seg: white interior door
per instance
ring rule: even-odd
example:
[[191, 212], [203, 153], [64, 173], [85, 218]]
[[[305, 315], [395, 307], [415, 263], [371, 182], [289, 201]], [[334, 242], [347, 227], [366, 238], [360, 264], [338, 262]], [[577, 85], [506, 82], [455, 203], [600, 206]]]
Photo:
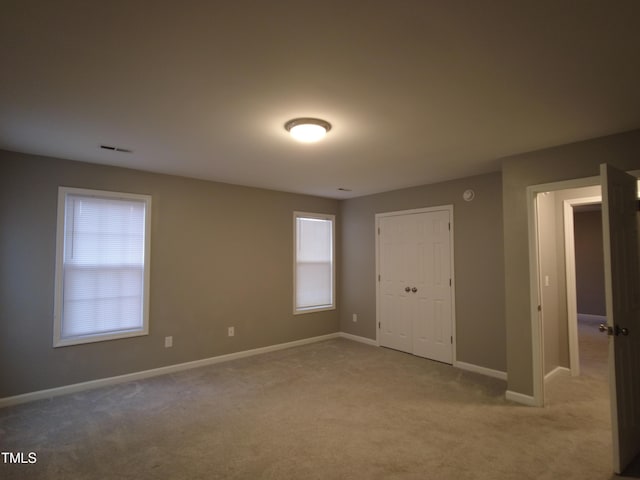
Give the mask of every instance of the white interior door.
[[449, 211], [437, 211], [418, 215], [414, 218], [417, 256], [415, 260], [413, 273], [415, 293], [415, 316], [413, 336], [413, 354], [451, 364], [452, 358], [451, 273], [449, 215]]
[[379, 340], [381, 345], [450, 364], [453, 360], [451, 258], [450, 210], [437, 210], [425, 212], [379, 217], [379, 309], [380, 329]]
[[605, 275], [605, 289], [610, 356], [609, 362], [613, 443], [613, 465], [616, 473], [621, 473], [640, 451], [640, 270], [638, 248], [637, 179], [604, 163], [601, 167], [603, 240]]
[[379, 340], [381, 345], [401, 351], [412, 353], [412, 329], [411, 288], [410, 269], [412, 252], [407, 251], [411, 246], [410, 224], [404, 216], [391, 216], [380, 218], [378, 230], [385, 233], [379, 235], [379, 242], [380, 256], [379, 260], [380, 330]]

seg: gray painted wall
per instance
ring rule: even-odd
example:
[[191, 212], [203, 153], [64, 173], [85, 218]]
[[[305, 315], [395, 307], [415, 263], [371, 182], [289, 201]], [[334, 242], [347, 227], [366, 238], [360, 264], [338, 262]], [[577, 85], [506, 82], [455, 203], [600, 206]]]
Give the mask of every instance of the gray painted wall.
[[[337, 213], [339, 203], [335, 200], [249, 188], [138, 171], [0, 151], [0, 397], [143, 370], [335, 332], [339, 326], [338, 311], [329, 311], [294, 316], [292, 312], [293, 242], [292, 211]], [[52, 349], [52, 341], [57, 190], [59, 185], [148, 194], [152, 195], [150, 334], [146, 336]], [[174, 346], [165, 350], [163, 338], [168, 335], [174, 336]], [[235, 325], [236, 337], [227, 337], [227, 328]]]
[[[457, 360], [501, 371], [506, 371], [505, 344], [502, 224], [501, 217], [501, 177], [500, 172], [442, 183], [400, 190], [346, 200], [341, 203], [342, 251], [342, 279], [340, 313], [340, 327], [343, 332], [376, 339], [375, 214], [379, 213], [454, 204], [454, 247], [457, 335]], [[476, 196], [472, 202], [464, 202], [461, 194], [467, 189], [474, 189]], [[358, 314], [357, 324], [352, 321], [352, 313]]]
[[533, 395], [533, 366], [530, 310], [531, 310], [530, 294], [527, 210], [526, 193], [527, 186], [599, 175], [599, 164], [605, 162], [624, 170], [634, 170], [640, 168], [640, 129], [629, 132], [504, 158], [502, 164], [504, 246], [506, 337], [508, 376], [508, 390], [527, 395]]
[[[598, 175], [598, 165], [604, 161], [624, 170], [640, 169], [640, 129], [630, 132], [504, 158], [502, 176], [496, 173], [342, 201], [324, 199], [0, 151], [0, 397], [193, 360], [338, 331], [375, 338], [375, 260], [374, 213], [450, 204], [454, 204], [456, 297], [458, 360], [508, 372], [510, 391], [531, 395], [533, 391], [526, 186]], [[57, 185], [146, 193], [153, 195], [151, 287], [151, 332], [149, 336], [55, 349], [51, 348]], [[292, 316], [292, 210], [338, 213], [338, 311]], [[468, 204], [460, 197], [466, 188], [476, 189], [476, 199]], [[225, 336], [231, 318], [235, 323], [237, 336], [231, 339]], [[163, 349], [164, 335], [174, 335], [174, 348]], [[358, 324], [351, 321], [352, 312], [359, 315]]]
[[578, 313], [606, 316], [604, 280], [603, 243], [602, 230], [602, 220], [601, 209], [593, 211], [575, 212], [574, 217], [577, 303]]
[[567, 348], [567, 329], [566, 306], [563, 314], [561, 304], [566, 304], [566, 297], [559, 296], [559, 283], [565, 279], [559, 268], [557, 241], [558, 231], [556, 217], [556, 193], [548, 192], [538, 196], [538, 210], [539, 258], [541, 282], [540, 288], [541, 298], [543, 327], [544, 373], [547, 374], [559, 366], [567, 366], [568, 359]]

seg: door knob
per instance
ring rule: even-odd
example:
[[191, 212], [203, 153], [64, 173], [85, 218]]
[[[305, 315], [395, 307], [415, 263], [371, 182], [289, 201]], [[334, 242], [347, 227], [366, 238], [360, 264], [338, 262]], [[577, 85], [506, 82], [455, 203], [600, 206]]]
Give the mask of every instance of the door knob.
[[600, 324], [598, 328], [600, 332], [605, 333], [606, 331], [607, 335], [613, 335], [613, 328], [603, 323], [604, 324]]
[[606, 334], [610, 336], [616, 335], [615, 336], [621, 335], [626, 336], [629, 334], [629, 330], [625, 327], [620, 327], [616, 325], [615, 327], [608, 326], [604, 324], [600, 324], [598, 328], [600, 332], [604, 332], [608, 333]]
[[416, 287], [412, 287], [414, 288], [411, 288], [411, 290], [413, 293], [417, 292], [417, 288]]
[[411, 290], [410, 287], [406, 286], [408, 287], [405, 287], [405, 291], [408, 292], [412, 291]]

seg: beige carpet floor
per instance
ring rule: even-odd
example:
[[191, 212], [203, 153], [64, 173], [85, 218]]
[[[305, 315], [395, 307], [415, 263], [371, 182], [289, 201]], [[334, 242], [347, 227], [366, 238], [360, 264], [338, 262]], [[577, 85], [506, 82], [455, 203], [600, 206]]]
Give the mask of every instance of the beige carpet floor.
[[589, 371], [579, 378], [557, 378], [547, 387], [548, 407], [530, 408], [504, 400], [505, 382], [398, 352], [338, 339], [168, 375], [0, 410], [0, 450], [37, 452], [37, 464], [0, 466], [0, 479], [481, 479], [554, 479], [602, 480], [611, 478], [611, 447], [607, 389], [601, 373]]

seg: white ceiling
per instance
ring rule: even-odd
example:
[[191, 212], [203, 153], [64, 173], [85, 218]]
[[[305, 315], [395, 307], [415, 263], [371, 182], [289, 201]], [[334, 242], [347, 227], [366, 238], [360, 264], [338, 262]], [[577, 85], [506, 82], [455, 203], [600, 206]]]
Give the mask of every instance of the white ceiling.
[[[253, 186], [339, 198], [345, 198], [499, 170], [499, 157], [600, 136], [640, 128], [640, 0], [438, 0], [371, 0], [169, 1], [111, 0], [57, 1], [3, 0], [0, 17], [0, 148]], [[313, 145], [294, 143], [282, 126], [296, 116], [317, 116], [332, 122], [333, 128], [324, 141]], [[131, 154], [100, 150], [101, 143], [134, 150]]]

